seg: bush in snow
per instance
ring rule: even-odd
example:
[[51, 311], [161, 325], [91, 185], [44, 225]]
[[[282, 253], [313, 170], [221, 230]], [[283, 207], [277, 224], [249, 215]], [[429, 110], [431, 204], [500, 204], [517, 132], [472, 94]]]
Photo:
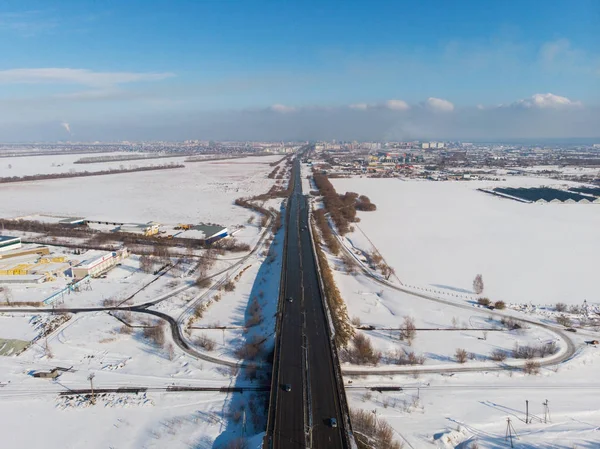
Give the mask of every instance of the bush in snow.
[[501, 324], [502, 324], [510, 330], [514, 330], [522, 328], [521, 324], [512, 318], [504, 317], [500, 320]]
[[506, 305], [504, 301], [496, 301], [494, 304], [494, 308], [500, 310], [502, 310], [506, 308]]
[[556, 318], [557, 323], [565, 327], [571, 327], [572, 325], [572, 320], [568, 317], [564, 315], [561, 315]]
[[215, 341], [204, 334], [203, 334], [197, 338], [195, 342], [197, 345], [204, 349], [208, 351], [212, 351], [214, 350], [216, 346], [216, 342]]
[[563, 303], [560, 302], [555, 305], [555, 311], [560, 312], [566, 312], [567, 308], [567, 305]]
[[541, 367], [539, 363], [534, 361], [527, 361], [523, 369], [525, 373], [531, 375], [535, 375], [539, 374]]
[[455, 357], [458, 363], [464, 364], [467, 361], [468, 355], [467, 351], [463, 349], [458, 348], [455, 353]]
[[208, 278], [203, 277], [199, 277], [196, 281], [195, 283], [197, 287], [202, 288], [206, 288], [210, 287], [211, 283], [212, 283], [210, 279]]
[[261, 348], [262, 342], [259, 337], [254, 336], [251, 340], [247, 341], [239, 348], [235, 351], [235, 355], [240, 359], [249, 360], [254, 360], [258, 357]]
[[413, 341], [416, 336], [416, 326], [413, 318], [409, 316], [405, 316], [401, 327], [400, 334], [400, 340], [406, 340], [409, 346], [411, 346]]
[[491, 360], [498, 362], [502, 362], [506, 360], [507, 356], [506, 352], [500, 349], [495, 349], [491, 354], [490, 356]]
[[163, 347], [165, 343], [164, 322], [161, 322], [157, 325], [144, 328], [143, 332], [143, 336], [157, 346]]
[[227, 292], [230, 292], [235, 290], [235, 286], [234, 282], [230, 280], [227, 283], [223, 284], [222, 288]]
[[551, 342], [546, 344], [541, 344], [538, 346], [520, 346], [516, 343], [512, 353], [513, 358], [521, 359], [525, 359], [542, 358], [557, 353], [559, 349], [555, 342]]
[[392, 427], [384, 420], [376, 416], [369, 410], [350, 410], [350, 416], [358, 448], [398, 449], [402, 449], [404, 445], [394, 440], [394, 432]]
[[378, 364], [381, 358], [381, 353], [374, 349], [369, 338], [361, 333], [357, 333], [351, 341], [351, 345], [340, 352], [340, 356], [343, 361], [361, 365], [366, 364]]
[[482, 298], [478, 298], [477, 302], [481, 305], [486, 306], [486, 307], [490, 305], [491, 302], [489, 298], [483, 297]]

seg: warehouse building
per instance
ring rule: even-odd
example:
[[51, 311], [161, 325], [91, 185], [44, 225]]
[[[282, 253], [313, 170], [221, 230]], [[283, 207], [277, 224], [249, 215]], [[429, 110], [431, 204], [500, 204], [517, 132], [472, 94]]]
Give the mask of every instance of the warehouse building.
[[127, 248], [107, 253], [99, 251], [88, 251], [83, 255], [87, 258], [76, 266], [72, 268], [73, 277], [80, 279], [89, 276], [93, 277], [107, 271], [116, 266], [118, 262], [129, 255]]
[[35, 247], [28, 246], [30, 247], [23, 247], [19, 249], [2, 252], [0, 252], [0, 260], [3, 260], [11, 258], [16, 258], [25, 256], [30, 255], [36, 255], [41, 256], [50, 254], [48, 247], [40, 246]]
[[146, 236], [158, 235], [160, 228], [160, 224], [155, 222], [149, 222], [145, 224], [127, 223], [122, 225], [116, 229], [120, 232], [123, 232], [136, 234], [140, 234]]
[[15, 237], [0, 235], [0, 252], [12, 251], [18, 249], [22, 246], [20, 237]]
[[20, 275], [8, 276], [0, 275], [0, 284], [37, 284], [42, 283], [46, 280], [46, 276], [42, 275]]
[[219, 225], [205, 224], [202, 223], [192, 228], [203, 233], [203, 240], [207, 243], [213, 243], [227, 236], [228, 236], [228, 229], [225, 227]]

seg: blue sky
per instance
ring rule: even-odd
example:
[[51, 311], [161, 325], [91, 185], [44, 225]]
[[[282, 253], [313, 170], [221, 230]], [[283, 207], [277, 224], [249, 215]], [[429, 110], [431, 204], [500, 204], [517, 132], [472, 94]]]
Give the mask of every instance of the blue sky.
[[[520, 137], [527, 128], [515, 127], [508, 110], [531, 122], [527, 137], [600, 135], [595, 117], [600, 100], [600, 4], [596, 0], [546, 1], [296, 1], [20, 1], [2, 1], [0, 16], [0, 140], [58, 139], [67, 137], [61, 123], [69, 123], [75, 137], [97, 140], [157, 138], [216, 138], [330, 138], [320, 121], [330, 119], [337, 137], [345, 139], [344, 121], [351, 124], [347, 138], [352, 138], [358, 122], [385, 123], [388, 128], [373, 126], [360, 131], [363, 138], [442, 137], [474, 134], [464, 123], [484, 123], [482, 136]], [[560, 128], [543, 126], [543, 121], [567, 123]], [[404, 129], [396, 137], [392, 129]]]

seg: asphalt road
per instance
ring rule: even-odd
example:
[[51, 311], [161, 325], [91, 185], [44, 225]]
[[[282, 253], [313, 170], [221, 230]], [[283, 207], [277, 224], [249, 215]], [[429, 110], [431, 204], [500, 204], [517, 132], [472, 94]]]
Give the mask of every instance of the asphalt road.
[[[319, 281], [314, 259], [311, 238], [308, 228], [308, 204], [302, 193], [299, 165], [297, 161], [294, 169], [296, 173], [293, 192], [288, 203], [290, 213], [287, 231], [287, 242], [286, 275], [284, 283], [285, 302], [282, 311], [278, 389], [272, 448], [343, 448], [343, 421], [337, 392], [333, 358], [326, 330], [327, 322], [319, 287]], [[340, 427], [332, 429], [328, 420], [334, 417]], [[291, 391], [287, 391], [282, 387], [287, 384], [291, 385]]]

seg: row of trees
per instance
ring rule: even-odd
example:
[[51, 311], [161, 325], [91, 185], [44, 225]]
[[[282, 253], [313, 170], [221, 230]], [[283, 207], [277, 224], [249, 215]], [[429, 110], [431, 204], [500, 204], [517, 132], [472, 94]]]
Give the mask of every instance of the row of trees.
[[338, 254], [340, 250], [340, 246], [338, 241], [334, 235], [329, 225], [324, 209], [316, 209], [313, 214], [315, 221], [320, 231], [325, 243], [329, 249], [334, 255]]
[[178, 154], [161, 155], [155, 154], [146, 155], [142, 154], [118, 155], [109, 155], [99, 156], [83, 157], [73, 162], [75, 164], [89, 164], [93, 163], [114, 162], [128, 161], [137, 160], [141, 160], [160, 159], [178, 157], [190, 155], [185, 153], [180, 153]]
[[368, 197], [354, 192], [347, 192], [343, 194], [338, 194], [326, 175], [321, 173], [313, 172], [313, 179], [323, 198], [323, 202], [326, 210], [330, 215], [338, 231], [342, 235], [350, 231], [350, 227], [351, 223], [359, 221], [356, 215], [357, 210], [366, 211], [372, 211], [376, 210], [376, 206], [372, 203]]
[[330, 267], [324, 252], [320, 247], [320, 240], [315, 228], [313, 234], [315, 238], [315, 245], [324, 288], [325, 295], [330, 311], [335, 332], [335, 343], [340, 348], [347, 347], [355, 333], [354, 328], [351, 323], [348, 315], [346, 305], [337, 287]]

